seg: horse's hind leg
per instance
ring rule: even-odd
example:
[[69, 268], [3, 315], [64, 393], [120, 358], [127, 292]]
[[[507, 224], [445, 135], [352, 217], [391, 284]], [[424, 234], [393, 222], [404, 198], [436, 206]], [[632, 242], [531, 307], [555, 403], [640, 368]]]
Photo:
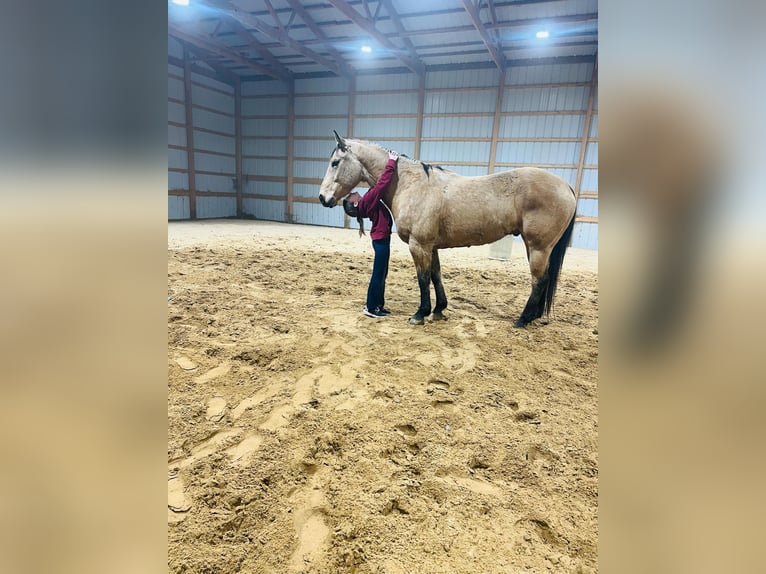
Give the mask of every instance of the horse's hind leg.
[[415, 325], [420, 325], [424, 324], [425, 317], [431, 314], [430, 287], [431, 280], [432, 250], [425, 248], [419, 243], [411, 237], [409, 243], [409, 248], [416, 267], [418, 281], [420, 293], [420, 306], [414, 315], [409, 319], [409, 323]]
[[524, 327], [532, 321], [542, 316], [544, 307], [544, 299], [546, 291], [548, 287], [549, 277], [547, 271], [551, 249], [541, 250], [531, 249], [527, 247], [528, 253], [530, 269], [532, 276], [532, 287], [530, 295], [524, 309], [519, 318], [515, 323], [515, 327]]
[[436, 298], [436, 304], [433, 313], [432, 320], [437, 321], [446, 319], [442, 312], [446, 308], [448, 303], [442, 280], [440, 266], [440, 262], [438, 253], [438, 249], [434, 248], [432, 252], [431, 267], [431, 280], [434, 286]]

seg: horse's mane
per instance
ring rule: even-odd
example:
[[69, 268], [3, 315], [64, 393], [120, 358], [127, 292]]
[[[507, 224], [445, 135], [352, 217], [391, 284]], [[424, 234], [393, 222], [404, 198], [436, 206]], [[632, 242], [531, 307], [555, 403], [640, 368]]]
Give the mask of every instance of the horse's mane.
[[[413, 159], [405, 154], [400, 154], [400, 158], [404, 158], [413, 164], [420, 165], [423, 169], [427, 177], [430, 178], [430, 171], [434, 168], [446, 173], [457, 173], [453, 171], [446, 169], [439, 165], [430, 164], [420, 160]], [[378, 144], [367, 140], [362, 140], [353, 138], [349, 138], [349, 140], [361, 143], [378, 149], [379, 150], [387, 153], [389, 150]]]

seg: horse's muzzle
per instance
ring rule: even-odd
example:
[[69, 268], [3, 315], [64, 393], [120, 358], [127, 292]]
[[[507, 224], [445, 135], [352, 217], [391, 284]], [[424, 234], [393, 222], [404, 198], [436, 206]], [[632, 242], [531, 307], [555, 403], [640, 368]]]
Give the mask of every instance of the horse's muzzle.
[[328, 200], [325, 200], [324, 196], [321, 194], [319, 194], [319, 199], [321, 203], [324, 207], [331, 207], [329, 208], [335, 207], [337, 203], [337, 199], [333, 196]]

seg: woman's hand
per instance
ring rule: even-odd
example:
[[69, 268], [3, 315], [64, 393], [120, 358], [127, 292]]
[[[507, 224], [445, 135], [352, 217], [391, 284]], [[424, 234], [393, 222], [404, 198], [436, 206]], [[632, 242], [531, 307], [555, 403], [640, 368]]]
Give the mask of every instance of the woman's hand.
[[396, 161], [397, 161], [399, 157], [399, 153], [393, 150], [389, 150], [388, 153], [389, 160], [390, 159]]

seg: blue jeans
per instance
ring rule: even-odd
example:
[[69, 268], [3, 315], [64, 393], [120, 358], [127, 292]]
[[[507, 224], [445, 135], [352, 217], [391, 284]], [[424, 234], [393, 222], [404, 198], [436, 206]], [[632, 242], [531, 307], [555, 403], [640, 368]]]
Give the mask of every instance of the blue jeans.
[[390, 236], [389, 238], [378, 240], [372, 240], [372, 244], [374, 252], [374, 259], [372, 275], [370, 281], [367, 294], [367, 309], [372, 310], [379, 308], [383, 308], [385, 303], [385, 284], [388, 272], [390, 253]]

